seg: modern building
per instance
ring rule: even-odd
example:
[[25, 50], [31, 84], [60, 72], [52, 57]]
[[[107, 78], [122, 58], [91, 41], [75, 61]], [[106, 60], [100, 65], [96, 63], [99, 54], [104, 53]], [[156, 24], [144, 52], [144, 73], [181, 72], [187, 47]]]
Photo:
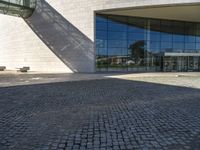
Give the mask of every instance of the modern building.
[[0, 11], [3, 15], [0, 15], [0, 66], [5, 66], [11, 70], [28, 65], [32, 71], [59, 72], [76, 72], [121, 71], [144, 72], [169, 71], [200, 71], [200, 0], [103, 0], [24, 0], [0, 0]]

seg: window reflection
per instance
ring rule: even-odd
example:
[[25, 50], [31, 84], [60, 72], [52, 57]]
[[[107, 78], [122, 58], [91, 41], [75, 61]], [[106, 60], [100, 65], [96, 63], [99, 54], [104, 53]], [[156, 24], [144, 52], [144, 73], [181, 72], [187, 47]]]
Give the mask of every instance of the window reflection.
[[197, 43], [196, 46], [196, 51], [200, 53], [200, 43]]
[[109, 34], [108, 39], [109, 40], [127, 40], [127, 32], [118, 32], [108, 31], [108, 36]]
[[128, 40], [131, 41], [145, 40], [145, 34], [143, 33], [128, 33]]
[[140, 66], [144, 66], [144, 60], [145, 46], [145, 42], [144, 40], [140, 40], [140, 41], [133, 42], [130, 46], [129, 48], [130, 60], [132, 60], [132, 65]]
[[122, 47], [126, 48], [127, 46], [127, 40], [108, 40], [108, 48], [117, 47]]
[[164, 52], [173, 52], [172, 46], [172, 42], [161, 42], [161, 51]]
[[98, 30], [107, 30], [107, 23], [106, 22], [102, 22], [101, 24], [101, 22], [97, 22], [96, 24], [96, 28], [98, 28]]
[[196, 39], [196, 36], [192, 35], [189, 35], [185, 36], [185, 42], [188, 42], [195, 43]]
[[173, 45], [173, 52], [180, 52], [178, 53], [184, 52], [184, 42], [174, 42]]
[[97, 39], [96, 40], [96, 47], [99, 48], [107, 48], [107, 40]]
[[159, 53], [160, 49], [160, 42], [151, 42], [150, 45], [150, 51], [156, 53], [156, 52]]
[[185, 38], [185, 36], [184, 35], [174, 34], [173, 37], [173, 42], [184, 42]]
[[200, 36], [199, 34], [196, 38], [196, 42], [199, 43], [200, 43]]
[[196, 52], [196, 45], [193, 43], [185, 43], [185, 52]]
[[130, 17], [110, 15], [96, 15], [96, 58], [97, 69], [100, 71], [122, 71], [126, 70], [131, 71], [161, 71], [163, 66], [163, 59], [162, 57], [164, 52], [173, 53], [193, 53], [200, 52], [200, 24], [186, 22], [166, 20], [153, 19], [134, 17]]
[[172, 34], [168, 33], [161, 33], [161, 41], [168, 42], [172, 42]]
[[107, 40], [107, 31], [96, 31], [96, 39], [102, 39]]
[[151, 31], [150, 34], [150, 39], [151, 41], [155, 41], [159, 42], [161, 39], [160, 40], [161, 37], [160, 32]]

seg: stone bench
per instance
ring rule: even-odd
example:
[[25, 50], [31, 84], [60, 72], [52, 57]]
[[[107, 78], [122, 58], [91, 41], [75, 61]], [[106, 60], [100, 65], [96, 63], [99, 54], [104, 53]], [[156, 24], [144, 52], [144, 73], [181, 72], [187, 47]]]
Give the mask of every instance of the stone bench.
[[23, 68], [18, 68], [19, 70], [17, 71], [22, 72], [26, 72], [31, 69], [29, 68], [31, 67], [21, 67]]
[[0, 66], [0, 71], [3, 71], [7, 68], [5, 66]]

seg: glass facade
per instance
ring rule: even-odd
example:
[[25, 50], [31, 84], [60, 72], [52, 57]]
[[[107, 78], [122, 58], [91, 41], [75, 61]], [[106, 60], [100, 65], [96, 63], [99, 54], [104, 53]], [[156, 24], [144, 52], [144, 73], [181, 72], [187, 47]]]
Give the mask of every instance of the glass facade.
[[[199, 67], [200, 65], [199, 56], [190, 58], [190, 55], [182, 57], [180, 56], [184, 53], [188, 53], [193, 54], [200, 53], [200, 23], [185, 22], [168, 20], [163, 20], [146, 18], [130, 17], [110, 15], [96, 15], [96, 63], [97, 71], [142, 71], [140, 72], [149, 71], [167, 71], [171, 68], [166, 69], [166, 64], [170, 63], [170, 66], [175, 60], [177, 65], [181, 62], [187, 61], [186, 64], [186, 70], [189, 70], [190, 62], [192, 60], [196, 61], [195, 65]], [[172, 53], [181, 54], [176, 56], [177, 58], [170, 56], [165, 56], [166, 53]]]
[[36, 0], [0, 0], [0, 13], [5, 14], [16, 16], [20, 16], [21, 17], [26, 18], [32, 15], [33, 12], [36, 6]]

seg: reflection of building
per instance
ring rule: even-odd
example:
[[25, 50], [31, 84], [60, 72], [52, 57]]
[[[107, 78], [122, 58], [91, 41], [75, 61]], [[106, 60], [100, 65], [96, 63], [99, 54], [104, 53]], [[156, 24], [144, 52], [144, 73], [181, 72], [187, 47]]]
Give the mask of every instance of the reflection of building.
[[25, 18], [30, 17], [32, 14], [36, 6], [36, 1], [38, 0], [0, 0], [0, 13], [11, 15], [18, 16]]
[[[195, 0], [182, 0], [170, 1], [164, 0], [152, 1], [146, 0], [142, 1], [134, 0], [125, 0], [121, 1], [111, 0], [101, 0], [97, 1], [89, 0], [82, 0], [80, 6], [80, 1], [73, 1], [37, 0], [37, 6], [32, 16], [24, 20], [22, 18], [0, 15], [0, 66], [5, 66], [9, 69], [13, 69], [29, 65], [32, 71], [69, 72], [84, 72], [107, 71], [200, 71], [200, 3]], [[0, 12], [3, 13], [6, 9], [8, 14], [17, 14], [23, 17], [22, 13], [28, 16], [32, 13], [35, 0], [21, 0], [18, 5], [11, 4], [9, 8], [17, 8], [12, 10], [5, 7], [7, 4], [6, 0], [0, 0]], [[22, 10], [19, 5], [24, 5]], [[31, 8], [23, 9], [27, 6]]]
[[[117, 57], [122, 55], [126, 58], [120, 66], [123, 66], [121, 70], [124, 70], [126, 64], [126, 69], [130, 71], [200, 71], [200, 23], [196, 22], [191, 22], [172, 20], [157, 19], [138, 17], [126, 16], [122, 16], [103, 14], [98, 14], [96, 22], [97, 26], [97, 30], [96, 37], [97, 41], [101, 41], [108, 44], [101, 45], [97, 45], [97, 55], [106, 54], [103, 59], [105, 60], [107, 57], [107, 71], [110, 68], [114, 69], [112, 65], [110, 65], [109, 58], [112, 57]], [[131, 61], [135, 62], [127, 65], [127, 61]], [[98, 65], [100, 71], [102, 70], [102, 66]], [[116, 69], [119, 70], [119, 67]]]

